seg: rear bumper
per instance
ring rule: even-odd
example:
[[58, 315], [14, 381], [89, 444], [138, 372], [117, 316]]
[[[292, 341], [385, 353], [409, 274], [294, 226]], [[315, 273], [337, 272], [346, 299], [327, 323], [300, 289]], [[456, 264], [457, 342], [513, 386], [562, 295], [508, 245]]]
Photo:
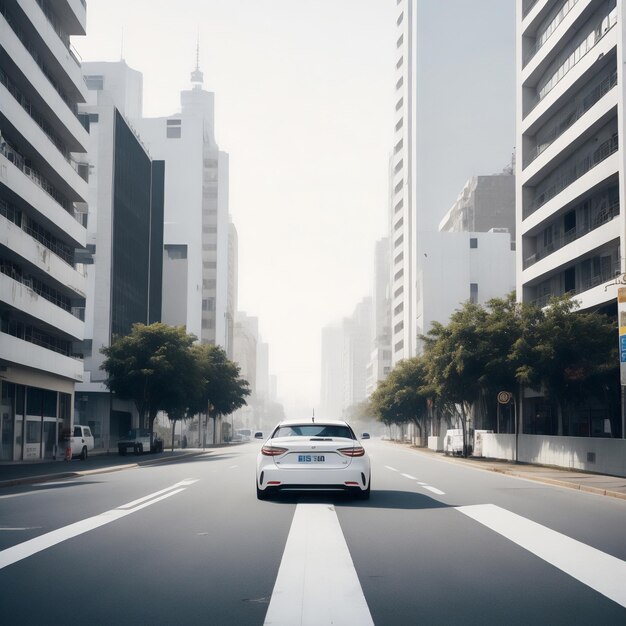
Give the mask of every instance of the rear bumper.
[[257, 478], [258, 489], [264, 490], [269, 487], [273, 490], [285, 490], [289, 489], [300, 490], [332, 490], [336, 489], [345, 490], [359, 489], [365, 491], [369, 485], [370, 475], [369, 468], [362, 465], [351, 464], [351, 467], [342, 469], [318, 469], [314, 470], [306, 469], [284, 469], [269, 465], [262, 468]]

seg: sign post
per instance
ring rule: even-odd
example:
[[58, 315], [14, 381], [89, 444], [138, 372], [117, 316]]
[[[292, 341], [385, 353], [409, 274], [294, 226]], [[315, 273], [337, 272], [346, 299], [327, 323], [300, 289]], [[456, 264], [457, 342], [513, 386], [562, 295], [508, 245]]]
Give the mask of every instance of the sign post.
[[624, 393], [626, 385], [626, 287], [618, 287], [618, 316], [619, 338], [620, 366], [621, 401], [622, 437], [626, 436], [625, 429], [626, 425], [624, 403]]

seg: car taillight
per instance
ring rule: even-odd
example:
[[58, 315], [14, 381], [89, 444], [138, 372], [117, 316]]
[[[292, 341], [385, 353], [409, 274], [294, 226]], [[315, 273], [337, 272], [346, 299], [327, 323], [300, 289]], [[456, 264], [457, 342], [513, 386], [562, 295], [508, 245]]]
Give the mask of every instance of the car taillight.
[[363, 447], [357, 446], [356, 447], [346, 448], [340, 448], [337, 450], [345, 456], [354, 457], [359, 457], [364, 455], [365, 451]]
[[261, 448], [261, 453], [266, 456], [278, 456], [284, 454], [288, 450], [280, 447], [265, 445]]

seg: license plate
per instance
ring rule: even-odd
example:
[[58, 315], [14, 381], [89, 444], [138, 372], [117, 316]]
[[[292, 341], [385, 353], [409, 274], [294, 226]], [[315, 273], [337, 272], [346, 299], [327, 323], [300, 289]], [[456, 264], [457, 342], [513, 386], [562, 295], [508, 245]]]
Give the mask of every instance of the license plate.
[[321, 463], [325, 462], [325, 455], [298, 455], [298, 463]]

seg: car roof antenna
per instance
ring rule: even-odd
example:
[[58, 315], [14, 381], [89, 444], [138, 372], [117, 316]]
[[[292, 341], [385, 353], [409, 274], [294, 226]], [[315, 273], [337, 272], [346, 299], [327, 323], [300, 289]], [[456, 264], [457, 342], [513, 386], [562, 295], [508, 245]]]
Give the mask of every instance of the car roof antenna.
[[313, 407], [312, 418], [312, 423], [316, 422], [315, 421], [315, 414], [314, 409]]

